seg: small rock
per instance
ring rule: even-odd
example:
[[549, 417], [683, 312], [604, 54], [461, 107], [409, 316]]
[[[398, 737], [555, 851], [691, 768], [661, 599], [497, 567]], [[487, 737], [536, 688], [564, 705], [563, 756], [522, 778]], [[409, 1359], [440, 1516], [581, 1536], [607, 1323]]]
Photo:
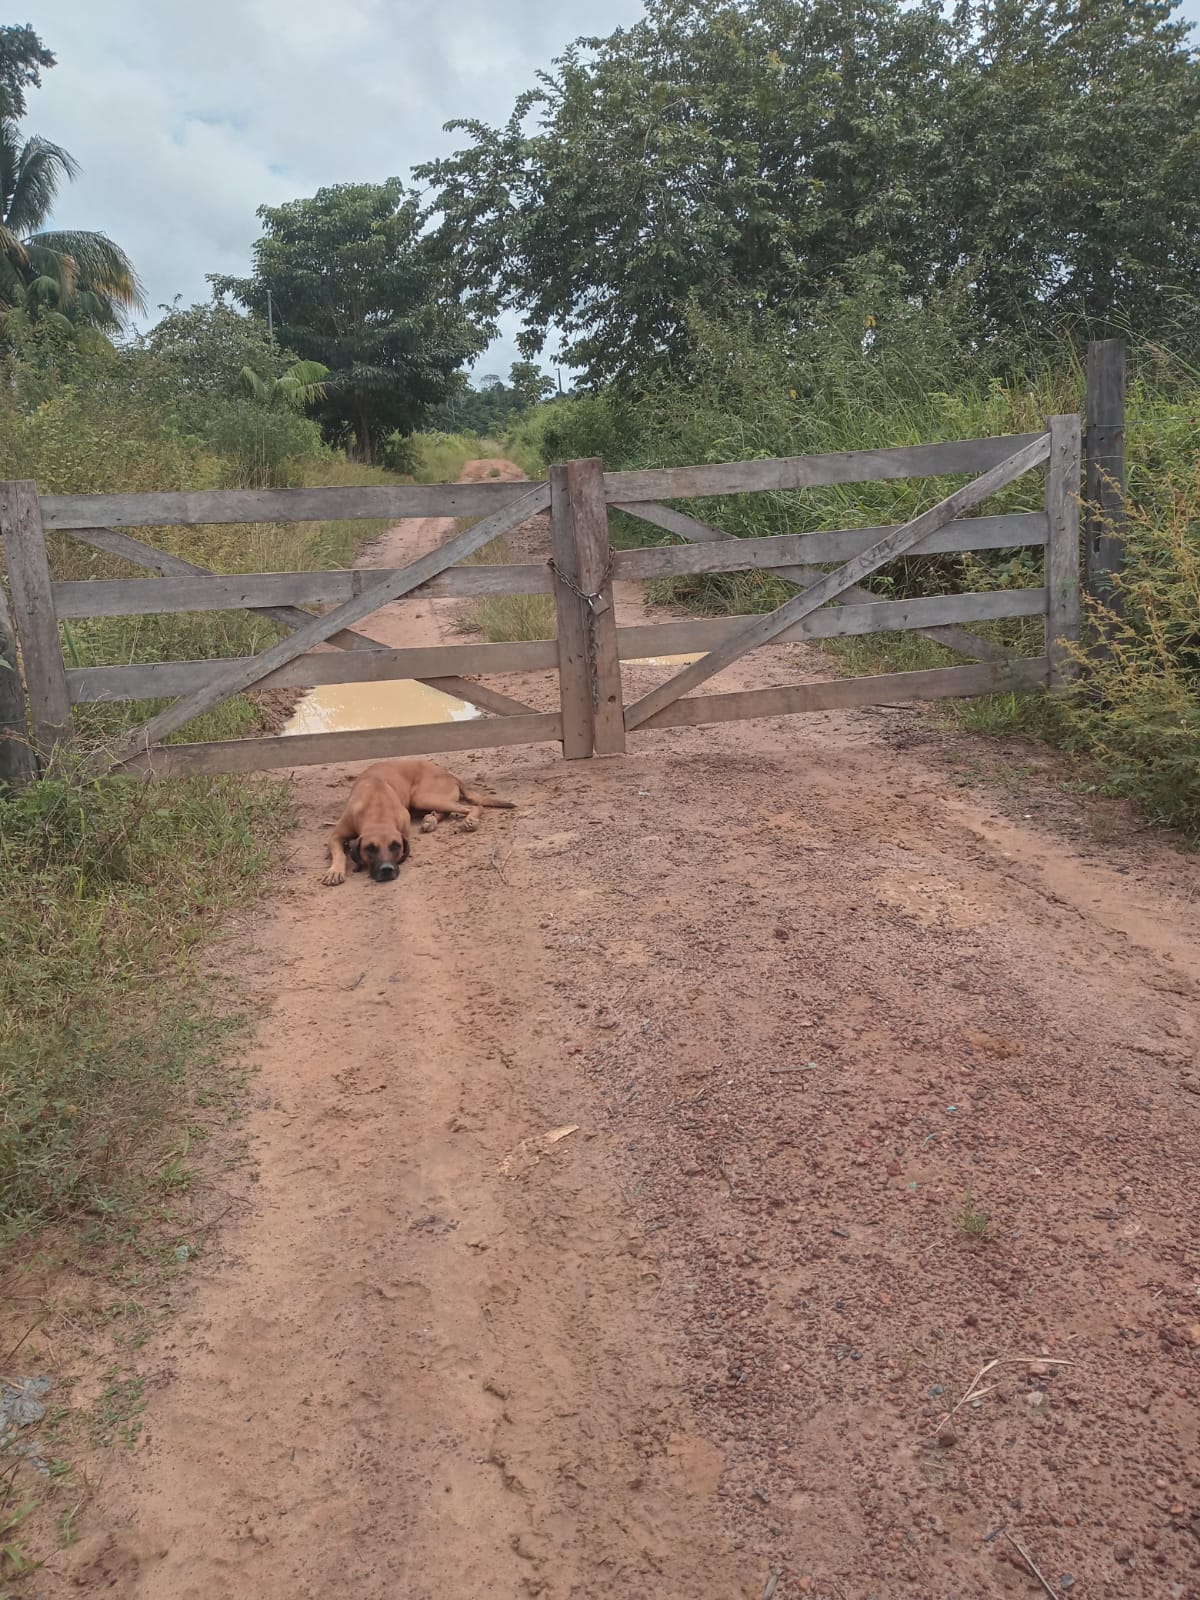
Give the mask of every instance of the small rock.
[[948, 1421], [939, 1428], [936, 1436], [938, 1445], [943, 1448], [951, 1448], [956, 1444], [958, 1436], [952, 1424]]
[[1200, 1348], [1200, 1322], [1192, 1324], [1189, 1328], [1187, 1337], [1194, 1346]]
[[1116, 1561], [1123, 1563], [1128, 1563], [1132, 1561], [1134, 1556], [1134, 1547], [1127, 1540], [1120, 1540], [1113, 1546], [1113, 1555]]
[[978, 1315], [974, 1310], [970, 1310], [965, 1313], [963, 1319], [964, 1325], [970, 1327], [977, 1327], [979, 1320]]
[[1070, 1573], [1065, 1573], [1060, 1576], [1059, 1583], [1059, 1587], [1064, 1591], [1068, 1591], [1074, 1587], [1076, 1582], [1075, 1576]]

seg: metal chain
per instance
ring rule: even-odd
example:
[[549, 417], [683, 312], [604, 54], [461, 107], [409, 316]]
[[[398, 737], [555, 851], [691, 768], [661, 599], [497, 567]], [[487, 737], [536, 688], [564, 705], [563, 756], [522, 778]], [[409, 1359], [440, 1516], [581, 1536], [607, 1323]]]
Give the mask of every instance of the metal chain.
[[599, 685], [598, 652], [596, 624], [596, 602], [600, 599], [613, 571], [615, 552], [610, 544], [608, 558], [597, 589], [594, 593], [585, 592], [569, 575], [561, 571], [552, 557], [548, 563], [552, 574], [579, 598], [586, 607], [587, 657], [593, 711], [599, 708]]

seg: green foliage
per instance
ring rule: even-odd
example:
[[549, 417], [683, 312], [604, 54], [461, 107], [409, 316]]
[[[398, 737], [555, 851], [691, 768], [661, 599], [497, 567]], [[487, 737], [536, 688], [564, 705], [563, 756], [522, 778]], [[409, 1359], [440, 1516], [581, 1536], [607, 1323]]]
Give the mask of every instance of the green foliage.
[[394, 436], [388, 443], [388, 464], [423, 483], [457, 482], [466, 463], [471, 460], [502, 457], [505, 449], [497, 440], [468, 433], [453, 434], [436, 432], [423, 432], [406, 437]]
[[30, 26], [26, 25], [0, 25], [0, 117], [21, 118], [25, 112], [25, 89], [41, 86], [41, 70], [55, 67], [56, 59]]
[[1166, 0], [1100, 0], [1084, 9], [1065, 0], [967, 0], [949, 12], [931, 1], [874, 0], [850, 9], [836, 0], [648, 0], [646, 19], [605, 39], [579, 40], [519, 101], [503, 127], [458, 121], [469, 142], [455, 154], [416, 170], [433, 192], [434, 248], [478, 315], [521, 312], [525, 354], [539, 353], [552, 326], [563, 330], [562, 359], [596, 381], [618, 377], [631, 384], [689, 357], [692, 314], [741, 318], [785, 310], [798, 331], [829, 294], [841, 295], [866, 272], [884, 275], [916, 307], [952, 290], [961, 310], [956, 334], [963, 348], [1055, 329], [1066, 316], [1150, 335], [1189, 321], [1200, 264], [1200, 63]]
[[464, 374], [456, 374], [446, 401], [428, 411], [427, 428], [452, 433], [468, 432], [477, 434], [502, 433], [508, 429], [531, 408], [553, 391], [554, 383], [534, 362], [522, 361], [513, 363], [507, 385], [497, 376], [482, 376], [473, 387]]
[[600, 455], [609, 466], [638, 458], [645, 446], [641, 415], [611, 394], [604, 392], [556, 399], [533, 410], [513, 426], [506, 437], [506, 449], [531, 477], [542, 473], [549, 464]]
[[1192, 459], [1183, 461], [1150, 503], [1133, 506], [1125, 542], [1125, 568], [1114, 584], [1117, 613], [1098, 603], [1091, 607], [1092, 637], [1102, 633], [1107, 645], [1103, 653], [1080, 650], [1080, 678], [1062, 706], [1067, 740], [1091, 757], [1107, 793], [1133, 798], [1153, 821], [1171, 824], [1200, 841], [1200, 458], [1194, 454], [1200, 435], [1193, 423]]
[[99, 232], [44, 230], [62, 183], [78, 176], [79, 168], [73, 157], [63, 148], [35, 134], [23, 140], [16, 120], [0, 115], [0, 309], [26, 326], [44, 318], [67, 330], [79, 324], [114, 331], [122, 326], [127, 312], [143, 308], [142, 288], [128, 256], [105, 235]]
[[255, 247], [251, 278], [213, 277], [218, 295], [228, 294], [262, 318], [271, 292], [280, 341], [304, 360], [319, 362], [330, 374], [327, 391], [315, 407], [328, 440], [353, 447], [362, 460], [372, 461], [389, 432], [409, 433], [420, 425], [428, 408], [446, 399], [454, 373], [486, 344], [485, 331], [465, 318], [456, 304], [441, 293], [429, 252], [422, 242], [420, 206], [396, 178], [381, 184], [346, 184], [320, 190], [316, 196], [258, 210], [266, 231]]
[[287, 812], [283, 785], [212, 781], [146, 787], [123, 780], [93, 780], [66, 770], [57, 776], [0, 799], [0, 898], [6, 908], [0, 945], [0, 1106], [0, 1244], [40, 1224], [83, 1212], [103, 1219], [135, 1200], [160, 1153], [154, 1133], [179, 1106], [185, 1068], [217, 1046], [223, 1026], [216, 998], [201, 982], [195, 960], [229, 906], [253, 895], [257, 875], [268, 867]]

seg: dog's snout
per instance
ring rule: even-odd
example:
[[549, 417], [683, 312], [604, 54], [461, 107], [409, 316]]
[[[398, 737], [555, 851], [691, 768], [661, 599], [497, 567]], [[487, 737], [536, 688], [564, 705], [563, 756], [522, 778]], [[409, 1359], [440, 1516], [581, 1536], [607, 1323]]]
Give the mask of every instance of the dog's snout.
[[377, 871], [377, 875], [378, 881], [390, 881], [396, 878], [398, 874], [398, 870], [396, 866], [389, 862], [384, 862], [379, 864]]

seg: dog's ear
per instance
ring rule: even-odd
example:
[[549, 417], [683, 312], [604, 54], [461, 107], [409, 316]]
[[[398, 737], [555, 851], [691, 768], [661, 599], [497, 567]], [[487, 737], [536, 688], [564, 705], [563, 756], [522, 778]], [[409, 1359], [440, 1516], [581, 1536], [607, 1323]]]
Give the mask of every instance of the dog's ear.
[[407, 834], [401, 835], [401, 848], [400, 863], [404, 862], [409, 858], [411, 851], [411, 844]]
[[362, 870], [363, 864], [360, 851], [360, 842], [358, 837], [354, 837], [346, 841], [345, 849], [356, 870]]

